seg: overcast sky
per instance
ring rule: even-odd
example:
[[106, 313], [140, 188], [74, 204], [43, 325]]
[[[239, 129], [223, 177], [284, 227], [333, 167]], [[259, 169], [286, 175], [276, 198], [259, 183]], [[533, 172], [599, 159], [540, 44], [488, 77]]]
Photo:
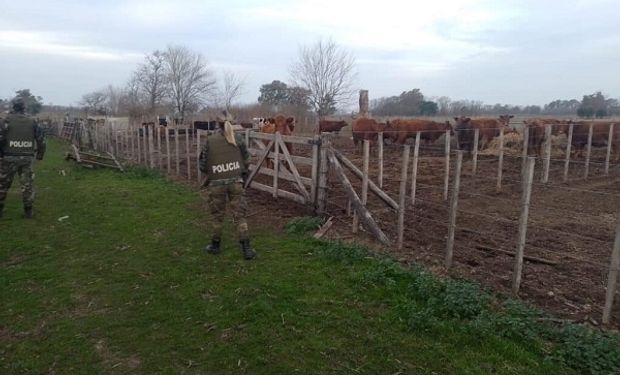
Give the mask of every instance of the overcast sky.
[[372, 1], [350, 0], [249, 1], [233, 0], [211, 0], [39, 1], [0, 0], [0, 98], [11, 97], [17, 89], [28, 88], [47, 103], [67, 105], [77, 103], [83, 94], [109, 85], [123, 86], [145, 54], [172, 44], [183, 45], [203, 54], [217, 73], [227, 69], [247, 78], [243, 103], [257, 100], [260, 85], [276, 79], [289, 82], [289, 67], [299, 53], [299, 47], [327, 37], [351, 51], [356, 58], [358, 75], [356, 86], [370, 90], [370, 98], [395, 95], [419, 87], [426, 97], [447, 96], [453, 99], [481, 100], [489, 104], [544, 104], [556, 99], [576, 99], [599, 90], [614, 98], [620, 97], [620, 5], [618, 0], [388, 0]]

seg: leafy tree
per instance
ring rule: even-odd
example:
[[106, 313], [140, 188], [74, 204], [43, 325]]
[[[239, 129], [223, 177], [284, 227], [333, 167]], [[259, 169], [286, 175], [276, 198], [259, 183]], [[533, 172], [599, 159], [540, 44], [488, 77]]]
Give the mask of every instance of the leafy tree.
[[20, 98], [24, 101], [25, 105], [26, 113], [34, 115], [40, 112], [42, 108], [42, 100], [43, 100], [41, 96], [36, 96], [32, 95], [29, 89], [24, 89], [16, 91], [16, 95], [13, 100]]
[[310, 91], [302, 87], [294, 86], [288, 88], [287, 93], [287, 102], [292, 105], [300, 109], [306, 110], [310, 109]]
[[432, 101], [423, 101], [420, 108], [420, 115], [427, 116], [435, 116], [438, 112], [438, 104]]
[[275, 80], [268, 84], [263, 84], [260, 88], [260, 95], [257, 101], [262, 104], [279, 105], [287, 103], [289, 99], [289, 89], [286, 83], [282, 82], [278, 80]]
[[593, 94], [589, 95], [584, 95], [580, 105], [577, 111], [578, 116], [587, 118], [594, 117], [600, 118], [608, 115], [608, 102], [604, 95], [599, 91]]

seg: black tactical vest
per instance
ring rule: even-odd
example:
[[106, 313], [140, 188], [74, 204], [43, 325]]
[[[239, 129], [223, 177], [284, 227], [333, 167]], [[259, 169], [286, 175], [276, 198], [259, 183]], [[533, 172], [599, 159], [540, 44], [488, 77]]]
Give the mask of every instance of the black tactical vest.
[[17, 114], [9, 114], [5, 120], [7, 126], [5, 136], [5, 141], [2, 147], [3, 154], [11, 156], [32, 156], [35, 151], [35, 122], [26, 116]]
[[240, 178], [244, 169], [243, 158], [242, 160], [240, 149], [236, 146], [229, 144], [221, 133], [216, 133], [211, 135], [207, 139], [208, 146], [207, 163], [207, 169], [206, 173], [210, 181], [214, 181], [230, 179]]

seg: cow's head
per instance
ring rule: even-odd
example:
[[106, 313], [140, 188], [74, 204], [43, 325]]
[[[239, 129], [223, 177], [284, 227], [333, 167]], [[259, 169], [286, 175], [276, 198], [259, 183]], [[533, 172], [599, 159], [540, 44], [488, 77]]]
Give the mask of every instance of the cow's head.
[[288, 126], [291, 132], [294, 131], [295, 125], [295, 118], [293, 117], [289, 117], [287, 118], [286, 119], [286, 123]]
[[499, 122], [506, 127], [508, 127], [511, 119], [515, 116], [513, 115], [500, 115], [499, 118]]

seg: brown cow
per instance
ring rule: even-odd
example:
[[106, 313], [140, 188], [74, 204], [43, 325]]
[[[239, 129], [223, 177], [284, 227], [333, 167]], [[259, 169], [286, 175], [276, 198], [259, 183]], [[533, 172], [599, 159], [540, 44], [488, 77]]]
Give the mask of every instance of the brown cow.
[[428, 143], [433, 143], [449, 130], [451, 130], [451, 126], [449, 122], [442, 123], [429, 120], [411, 119], [395, 119], [387, 122], [386, 129], [388, 136], [394, 143], [405, 144], [408, 138], [415, 137], [417, 132], [421, 132], [420, 139], [424, 140]]
[[374, 142], [377, 140], [379, 132], [383, 132], [385, 130], [386, 124], [377, 122], [376, 120], [362, 117], [354, 120], [352, 124], [352, 137], [355, 145], [363, 144], [363, 140], [368, 140]]
[[[287, 117], [281, 114], [277, 114], [274, 118], [270, 118], [264, 121], [264, 125], [259, 131], [263, 133], [274, 134], [278, 132], [282, 135], [291, 135], [294, 129], [295, 123], [294, 117]], [[292, 156], [292, 144], [288, 143], [285, 143], [287, 149]], [[271, 166], [270, 161], [267, 165]]]
[[590, 124], [592, 124], [593, 132], [591, 145], [595, 147], [600, 147], [607, 146], [609, 137], [609, 129], [611, 124], [614, 124], [612, 139], [612, 146], [614, 153], [620, 150], [620, 121], [579, 121], [574, 123], [573, 134], [571, 144], [574, 146], [577, 153], [581, 153], [583, 149], [587, 147], [589, 130]]
[[455, 122], [454, 131], [457, 137], [457, 142], [459, 150], [465, 150], [471, 152], [473, 149], [475, 129], [479, 129], [479, 133], [478, 137], [479, 143], [479, 149], [484, 149], [491, 140], [499, 135], [501, 127], [509, 131], [511, 129], [508, 125], [512, 115], [502, 115], [496, 119], [484, 118], [472, 119], [468, 117], [454, 117]]
[[547, 125], [551, 126], [552, 135], [558, 135], [567, 132], [568, 125], [571, 123], [571, 120], [553, 119], [547, 118], [545, 119], [529, 119], [523, 121], [524, 127], [528, 127], [528, 152], [535, 149], [535, 153], [542, 155], [542, 149], [545, 139], [545, 130]]
[[339, 133], [342, 128], [348, 125], [346, 121], [342, 120], [338, 121], [328, 120], [319, 120], [319, 131], [320, 133], [325, 132], [334, 132]]

